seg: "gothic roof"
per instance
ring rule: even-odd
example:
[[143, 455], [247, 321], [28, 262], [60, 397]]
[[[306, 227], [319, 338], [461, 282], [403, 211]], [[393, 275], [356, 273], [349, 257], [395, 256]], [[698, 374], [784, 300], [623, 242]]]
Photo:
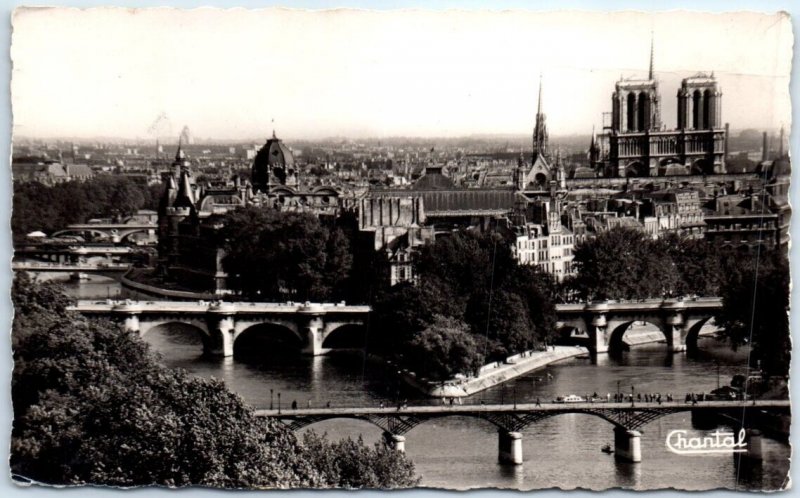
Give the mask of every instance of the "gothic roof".
[[425, 174], [415, 182], [413, 188], [416, 190], [429, 190], [452, 189], [456, 188], [451, 179], [443, 175], [441, 167], [428, 166], [425, 170]]

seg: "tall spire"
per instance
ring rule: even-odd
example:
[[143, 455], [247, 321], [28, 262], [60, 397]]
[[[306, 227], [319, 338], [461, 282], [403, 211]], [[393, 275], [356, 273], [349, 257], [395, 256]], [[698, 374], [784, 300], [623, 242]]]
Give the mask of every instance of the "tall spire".
[[543, 112], [542, 105], [542, 76], [540, 72], [539, 90], [538, 93], [538, 104], [534, 130], [533, 135], [533, 156], [532, 161], [536, 161], [537, 156], [544, 156], [547, 154], [548, 142], [548, 137], [546, 125], [546, 116]]
[[651, 31], [651, 43], [650, 58], [649, 71], [649, 75], [648, 79], [653, 81], [654, 77], [654, 38], [653, 31]]
[[540, 71], [539, 83], [538, 96], [537, 111], [537, 115], [541, 113], [542, 109], [542, 74]]

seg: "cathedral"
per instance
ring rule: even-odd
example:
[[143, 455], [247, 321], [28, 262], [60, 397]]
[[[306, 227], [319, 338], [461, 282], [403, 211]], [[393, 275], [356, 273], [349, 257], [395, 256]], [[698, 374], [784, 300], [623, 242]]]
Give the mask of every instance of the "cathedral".
[[654, 76], [653, 47], [651, 42], [650, 66], [647, 79], [621, 79], [616, 83], [612, 98], [612, 112], [604, 127], [603, 145], [596, 144], [593, 137], [590, 153], [591, 166], [603, 177], [650, 177], [657, 176], [725, 174], [726, 127], [722, 126], [721, 109], [721, 92], [713, 74], [699, 73], [683, 80], [677, 94], [677, 128], [668, 130], [661, 121], [661, 100], [658, 81]]

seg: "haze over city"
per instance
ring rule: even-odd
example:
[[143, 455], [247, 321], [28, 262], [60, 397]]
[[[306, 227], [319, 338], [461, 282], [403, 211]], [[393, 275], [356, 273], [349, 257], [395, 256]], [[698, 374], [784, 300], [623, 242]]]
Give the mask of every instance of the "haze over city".
[[403, 12], [267, 10], [258, 11], [198, 9], [188, 12], [166, 9], [140, 10], [66, 10], [28, 9], [14, 13], [12, 101], [15, 137], [112, 137], [137, 138], [176, 137], [184, 125], [190, 126], [195, 136], [231, 140], [267, 137], [274, 128], [287, 139], [310, 139], [337, 136], [362, 137], [415, 136], [524, 135], [531, 129], [541, 73], [543, 80], [543, 103], [552, 136], [589, 133], [602, 127], [602, 113], [610, 111], [610, 93], [619, 77], [647, 77], [651, 32], [654, 39], [654, 67], [663, 99], [663, 119], [668, 129], [676, 125], [674, 97], [681, 79], [701, 71], [715, 73], [727, 104], [722, 119], [734, 129], [776, 129], [790, 124], [789, 82], [791, 46], [778, 42], [791, 34], [787, 16], [776, 24], [773, 17], [751, 13], [721, 14], [679, 13], [648, 14], [465, 12]]

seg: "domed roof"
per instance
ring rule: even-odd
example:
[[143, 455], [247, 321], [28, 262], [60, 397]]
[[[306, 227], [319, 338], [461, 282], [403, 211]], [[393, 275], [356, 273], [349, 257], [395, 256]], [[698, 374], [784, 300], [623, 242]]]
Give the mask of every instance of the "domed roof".
[[272, 138], [268, 139], [266, 143], [257, 153], [255, 157], [252, 169], [252, 182], [254, 186], [261, 187], [269, 183], [269, 175], [276, 173], [281, 177], [286, 178], [289, 169], [294, 169], [295, 162], [291, 151], [281, 140], [277, 138], [274, 132]]
[[260, 149], [256, 155], [254, 163], [254, 168], [262, 165], [291, 167], [294, 166], [294, 159], [291, 150], [279, 139], [273, 133], [273, 137], [267, 140], [266, 144]]

